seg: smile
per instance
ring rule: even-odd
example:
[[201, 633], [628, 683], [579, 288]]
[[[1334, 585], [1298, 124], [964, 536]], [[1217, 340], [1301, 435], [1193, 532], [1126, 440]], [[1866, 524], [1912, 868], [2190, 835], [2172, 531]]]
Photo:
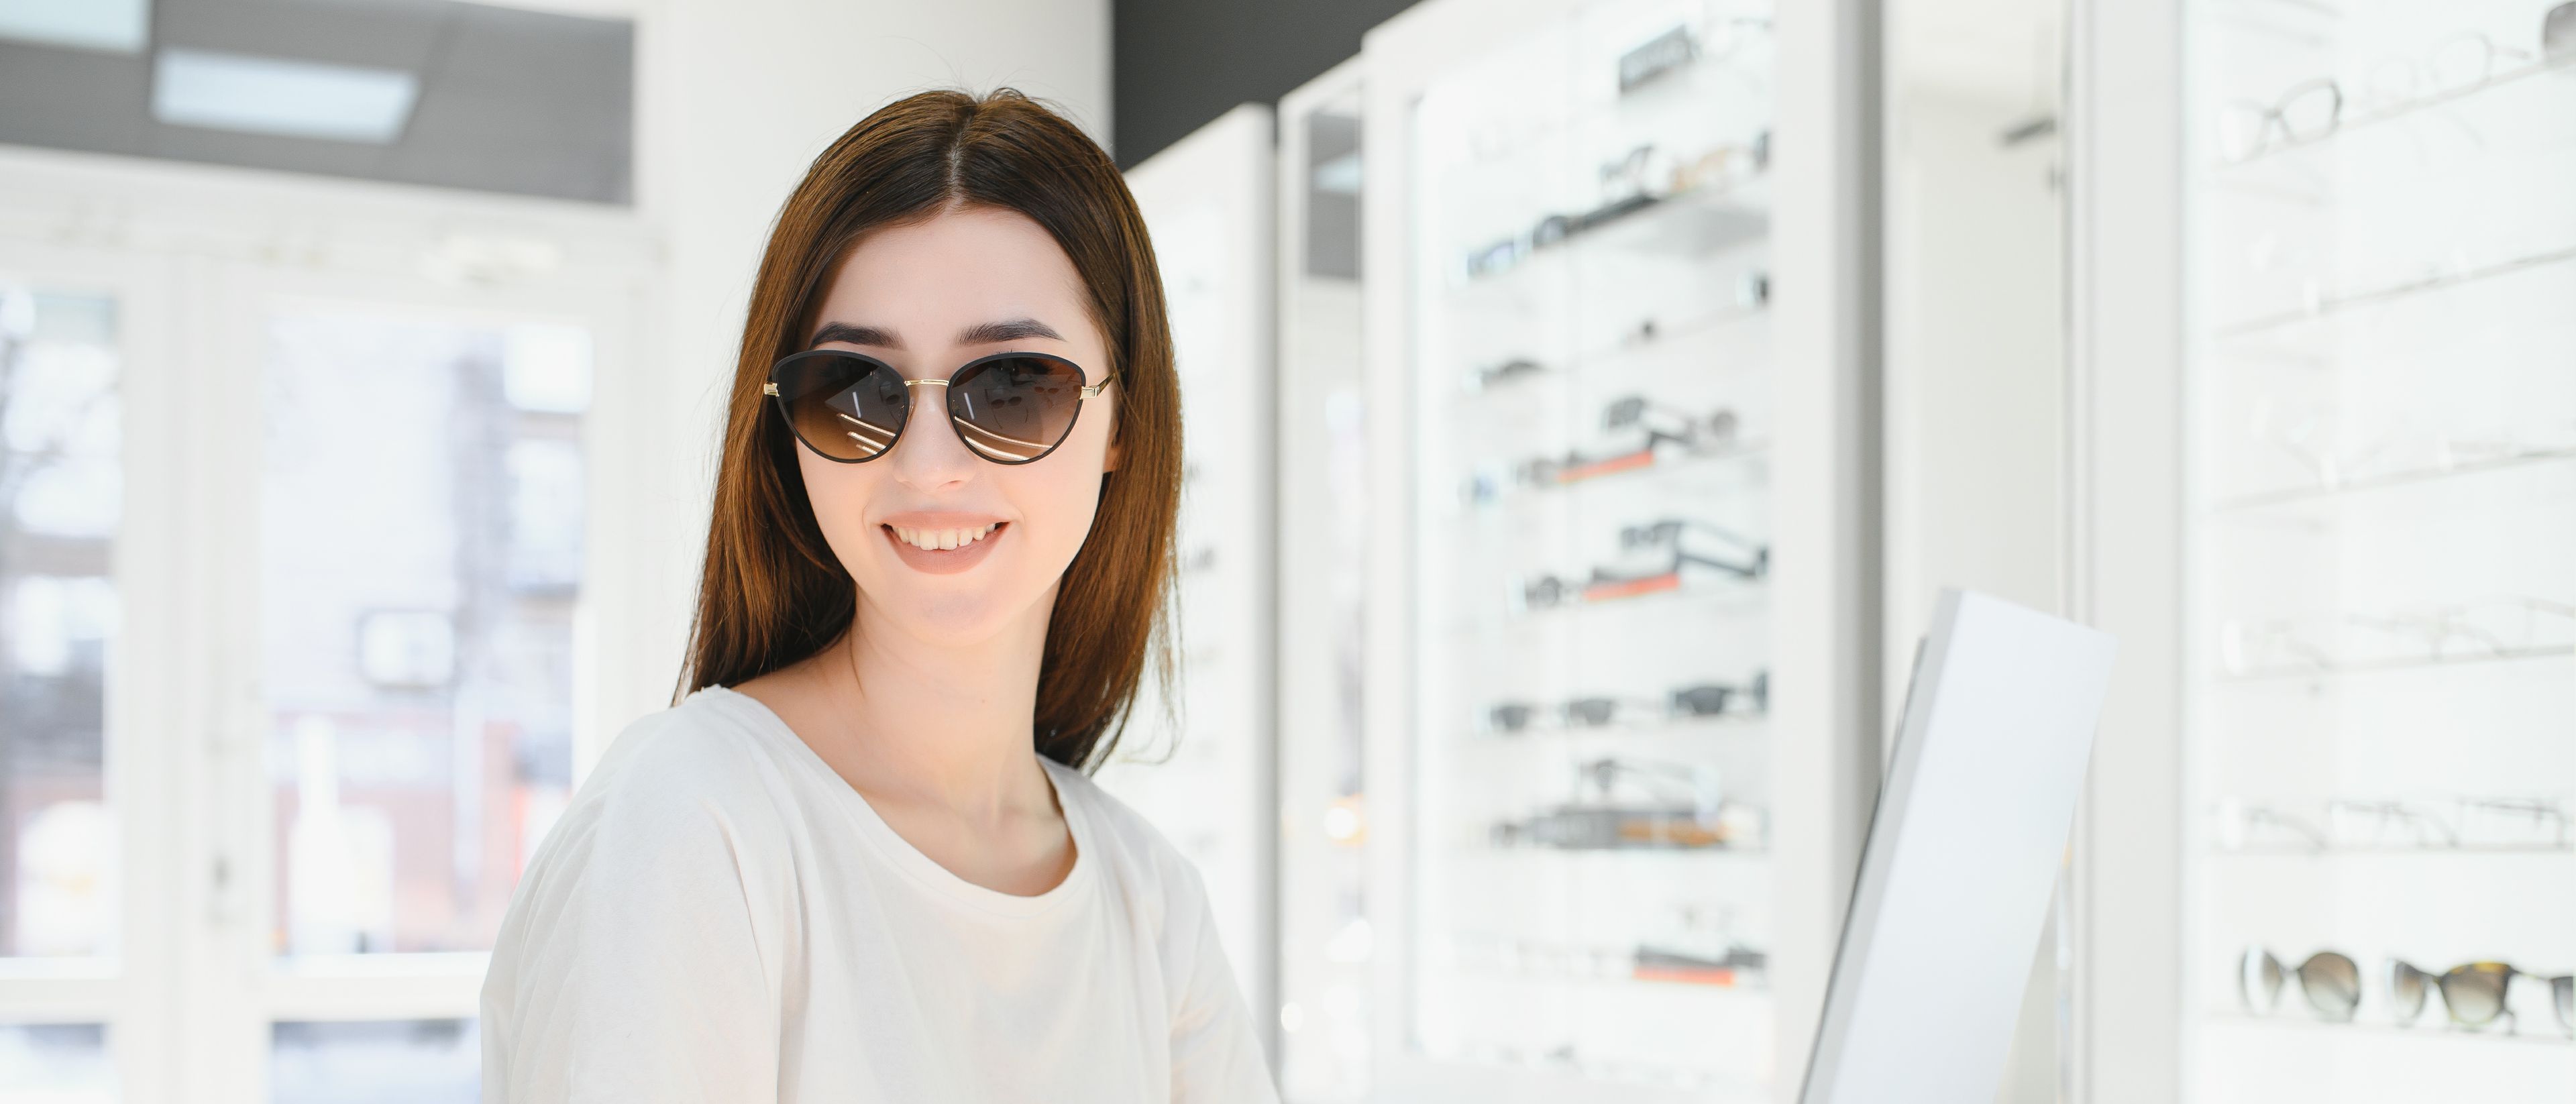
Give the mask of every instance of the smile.
[[951, 551], [969, 546], [995, 532], [1002, 523], [993, 523], [981, 527], [934, 529], [884, 526], [901, 543], [926, 551]]

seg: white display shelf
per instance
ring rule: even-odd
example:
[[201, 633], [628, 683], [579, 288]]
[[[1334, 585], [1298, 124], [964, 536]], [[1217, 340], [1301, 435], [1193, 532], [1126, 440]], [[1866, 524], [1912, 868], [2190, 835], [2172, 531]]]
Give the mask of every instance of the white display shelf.
[[[2196, 80], [2178, 92], [2203, 165], [2189, 192], [2192, 449], [2185, 574], [2194, 591], [2183, 629], [2192, 712], [2185, 808], [2225, 796], [2298, 811], [2308, 839], [2276, 819], [2258, 839], [2184, 837], [2188, 1100], [2568, 1099], [2576, 1090], [2576, 1048], [2543, 1001], [2515, 996], [2519, 1030], [2450, 1027], [2437, 995], [2419, 1023], [2392, 1022], [2385, 962], [2502, 961], [2543, 976], [2576, 970], [2576, 889], [2566, 817], [2576, 816], [2576, 754], [2564, 725], [2576, 689], [2576, 386], [2564, 370], [2576, 333], [2563, 306], [2576, 285], [2576, 98], [2567, 94], [2576, 54], [2543, 60], [2534, 37], [2555, 0], [2469, 0], [2446, 5], [2279, 6], [2276, 19], [2237, 20], [2186, 7]], [[2247, 946], [2342, 949], [2363, 965], [2359, 1016], [2343, 1024], [2308, 1015], [2292, 979], [2278, 1015], [2249, 1015], [2234, 998], [2233, 956]], [[2216, 144], [2221, 114], [2273, 109], [2269, 144], [2231, 164]], [[2294, 95], [2320, 96], [2328, 79], [2343, 97], [2339, 122], [2302, 129], [2279, 116]], [[2469, 830], [2464, 819], [2500, 801], [2537, 808], [2519, 832]], [[2369, 832], [2323, 831], [2331, 807], [2383, 818]]]

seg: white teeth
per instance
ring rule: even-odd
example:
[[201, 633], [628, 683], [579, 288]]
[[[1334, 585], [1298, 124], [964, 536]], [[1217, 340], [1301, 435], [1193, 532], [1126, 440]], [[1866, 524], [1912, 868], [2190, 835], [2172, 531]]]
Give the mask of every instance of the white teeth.
[[998, 529], [998, 522], [977, 528], [932, 530], [900, 527], [891, 527], [897, 537], [905, 543], [926, 550], [953, 550], [978, 541]]

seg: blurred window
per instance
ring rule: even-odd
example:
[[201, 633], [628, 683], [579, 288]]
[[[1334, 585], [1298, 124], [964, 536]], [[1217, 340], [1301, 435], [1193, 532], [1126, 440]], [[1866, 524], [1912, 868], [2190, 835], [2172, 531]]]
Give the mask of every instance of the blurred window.
[[119, 1098], [103, 1025], [93, 1024], [0, 1024], [0, 1099], [17, 1104], [111, 1104]]
[[338, 1104], [360, 1100], [375, 1104], [472, 1104], [479, 1099], [479, 1041], [474, 1020], [446, 1019], [438, 1020], [329, 1022], [280, 1022], [272, 1025], [270, 1059], [271, 1100], [276, 1104]]
[[[592, 364], [588, 331], [568, 326], [462, 324], [410, 316], [307, 312], [274, 315], [268, 329], [262, 548], [265, 692], [277, 867], [275, 951], [288, 955], [489, 950], [520, 871], [570, 790], [575, 608], [582, 576], [585, 499], [581, 428]], [[332, 1057], [413, 1046], [359, 1028], [277, 1024], [280, 1099], [448, 1099], [439, 1095], [288, 1095], [283, 1072], [375, 1069], [372, 1061]]]
[[[103, 765], [106, 664], [118, 610], [110, 558], [120, 513], [117, 311], [114, 300], [0, 284], [0, 956], [105, 957], [117, 949], [115, 822], [105, 803]], [[7, 1056], [59, 1043], [63, 1029], [27, 1028], [0, 1037], [0, 1069], [11, 1068]]]

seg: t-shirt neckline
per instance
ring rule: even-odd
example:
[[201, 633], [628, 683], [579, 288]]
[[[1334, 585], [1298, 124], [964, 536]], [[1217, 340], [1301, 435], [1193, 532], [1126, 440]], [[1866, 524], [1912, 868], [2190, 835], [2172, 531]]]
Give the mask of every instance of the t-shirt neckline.
[[890, 826], [868, 801], [764, 703], [729, 687], [713, 686], [700, 691], [733, 702], [751, 721], [750, 727], [783, 745], [783, 752], [840, 796], [839, 803], [862, 836], [892, 863], [930, 891], [962, 905], [996, 915], [1027, 916], [1049, 911], [1082, 892], [1093, 877], [1095, 846], [1087, 816], [1058, 772], [1069, 769], [1041, 755], [1037, 756], [1073, 839], [1076, 853], [1073, 866], [1056, 885], [1037, 895], [1011, 894], [965, 880], [918, 849]]

